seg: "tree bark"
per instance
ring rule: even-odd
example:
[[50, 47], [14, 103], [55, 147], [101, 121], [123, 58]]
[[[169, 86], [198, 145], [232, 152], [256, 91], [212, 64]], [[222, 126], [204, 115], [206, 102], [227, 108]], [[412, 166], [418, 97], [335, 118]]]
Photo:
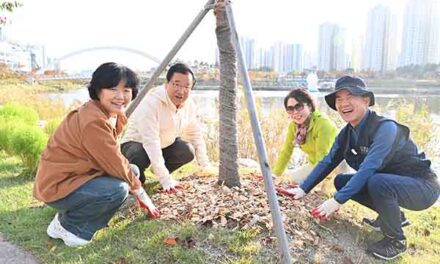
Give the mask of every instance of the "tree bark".
[[237, 77], [236, 52], [232, 42], [230, 28], [226, 15], [225, 4], [224, 0], [217, 0], [214, 11], [216, 18], [216, 31], [217, 43], [219, 51], [220, 61], [220, 78], [219, 101], [220, 107], [219, 111], [220, 125], [220, 138], [219, 151], [220, 155], [219, 174], [219, 183], [229, 187], [240, 186], [240, 179], [238, 171], [238, 150], [237, 123], [236, 119], [237, 111]]

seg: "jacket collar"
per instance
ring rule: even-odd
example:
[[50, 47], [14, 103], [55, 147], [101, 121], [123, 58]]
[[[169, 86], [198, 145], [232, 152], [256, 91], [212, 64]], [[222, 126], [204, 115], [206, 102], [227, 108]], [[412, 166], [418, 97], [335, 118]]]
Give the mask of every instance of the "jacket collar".
[[111, 118], [111, 115], [109, 113], [100, 102], [99, 100], [92, 100], [92, 98], [89, 102], [94, 106], [100, 110], [107, 118]]
[[369, 108], [364, 115], [362, 119], [359, 124], [355, 127], [353, 127], [349, 122], [348, 124], [351, 129], [355, 131], [358, 136], [360, 133], [363, 129], [364, 128], [368, 118], [370, 116], [371, 112], [371, 111]]
[[308, 128], [308, 130], [309, 132], [312, 128], [314, 124], [316, 119], [321, 116], [321, 113], [317, 110], [316, 110], [310, 114], [311, 116], [310, 122]]
[[[106, 117], [106, 119], [110, 121], [110, 120], [112, 117], [100, 102], [99, 100], [89, 100], [90, 105], [97, 109], [99, 111]], [[121, 133], [123, 128], [126, 124], [128, 120], [126, 115], [125, 114], [117, 115], [116, 124], [114, 124], [114, 129], [115, 127], [118, 134], [120, 134]]]

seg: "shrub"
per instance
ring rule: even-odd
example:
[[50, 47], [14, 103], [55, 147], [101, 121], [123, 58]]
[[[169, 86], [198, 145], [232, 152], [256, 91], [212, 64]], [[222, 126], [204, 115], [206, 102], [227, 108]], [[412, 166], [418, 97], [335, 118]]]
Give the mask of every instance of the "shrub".
[[34, 99], [36, 100], [29, 101], [28, 105], [34, 109], [38, 114], [40, 118], [40, 119], [47, 120], [55, 119], [56, 118], [61, 119], [67, 114], [69, 110], [64, 103], [60, 98], [52, 99], [46, 98], [42, 96], [39, 96], [41, 97]]
[[13, 120], [7, 119], [1, 116], [0, 117], [0, 150], [4, 150], [7, 154], [11, 155], [12, 153], [10, 146], [10, 141], [13, 130], [14, 124]]
[[409, 127], [410, 131], [410, 136], [418, 146], [420, 150], [427, 152], [428, 156], [432, 156], [433, 152], [431, 148], [432, 148], [432, 144], [438, 137], [435, 132], [435, 125], [429, 113], [428, 109], [426, 105], [421, 105], [420, 107], [416, 107], [416, 105], [409, 103], [404, 100], [399, 100], [390, 103], [387, 107], [395, 110], [395, 119], [399, 122]]
[[27, 124], [23, 123], [19, 123], [15, 125], [11, 134], [10, 143], [10, 147], [13, 154], [17, 156], [22, 160], [23, 164], [28, 171], [32, 173], [36, 170], [42, 150], [44, 149], [47, 143], [48, 137], [39, 127], [35, 126], [31, 126]]
[[[256, 100], [256, 108], [261, 131], [265, 144], [267, 157], [270, 164], [275, 162], [281, 147], [284, 141], [289, 121], [283, 109], [271, 106], [265, 114], [262, 110], [261, 101]], [[237, 123], [239, 142], [239, 157], [244, 158], [248, 158], [258, 160], [258, 155], [253, 134], [252, 126], [248, 111], [245, 105], [242, 105], [237, 118]]]
[[19, 103], [8, 103], [1, 107], [0, 110], [0, 117], [2, 117], [7, 120], [18, 120], [22, 121], [27, 124], [32, 125], [36, 125], [39, 118], [38, 113], [30, 107], [18, 104]]
[[21, 76], [12, 70], [6, 65], [2, 63], [0, 63], [0, 84], [5, 83], [10, 83], [23, 82], [25, 77]]
[[48, 121], [47, 122], [44, 127], [44, 131], [47, 135], [51, 136], [55, 131], [58, 127], [62, 120], [61, 118], [55, 118]]
[[[275, 163], [279, 151], [284, 141], [289, 121], [282, 108], [270, 107], [270, 109], [263, 114], [261, 99], [257, 98], [256, 103], [256, 108], [262, 134], [265, 142], [267, 157], [270, 163]], [[258, 156], [249, 115], [243, 96], [240, 99], [240, 103], [237, 107], [237, 130], [239, 158], [248, 158], [258, 160]], [[219, 157], [219, 124], [218, 120], [204, 120], [207, 127], [207, 133], [205, 133], [208, 155], [211, 161], [218, 161]]]

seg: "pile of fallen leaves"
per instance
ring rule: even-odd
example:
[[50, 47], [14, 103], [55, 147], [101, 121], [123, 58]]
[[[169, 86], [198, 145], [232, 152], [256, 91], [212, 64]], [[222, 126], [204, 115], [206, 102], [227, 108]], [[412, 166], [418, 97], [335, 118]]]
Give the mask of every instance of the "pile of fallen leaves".
[[[184, 183], [185, 188], [172, 194], [161, 192], [150, 196], [161, 212], [160, 219], [171, 220], [179, 222], [185, 222], [190, 221], [197, 225], [216, 228], [243, 229], [251, 228], [261, 230], [260, 242], [266, 245], [273, 244], [274, 236], [272, 219], [264, 183], [256, 174], [241, 175], [241, 187], [230, 188], [218, 184], [218, 178], [214, 176], [200, 176], [194, 175], [180, 179], [180, 182]], [[311, 216], [310, 211], [322, 203], [325, 198], [324, 193], [312, 192], [300, 200], [294, 200], [290, 197], [278, 194], [277, 197], [284, 225], [289, 241], [292, 255], [300, 259], [312, 259], [317, 263], [321, 262], [319, 258], [330, 259], [339, 263], [352, 263], [351, 258], [355, 256], [362, 258], [366, 257], [363, 250], [356, 245], [358, 238], [351, 237], [347, 223], [352, 222], [348, 219], [343, 219], [344, 225], [336, 214], [330, 222], [324, 224]], [[175, 237], [171, 237], [169, 242], [166, 238], [164, 242], [169, 245], [176, 243]], [[276, 186], [286, 188], [290, 186], [286, 183], [280, 183]]]
[[[256, 176], [252, 174], [241, 177], [241, 187], [234, 187], [230, 188], [223, 185], [219, 185], [216, 177], [197, 176], [195, 175], [181, 179], [181, 182], [185, 184], [185, 189], [172, 194], [160, 193], [153, 195], [152, 199], [154, 203], [161, 211], [161, 219], [168, 219], [178, 221], [188, 221], [205, 226], [235, 228], [258, 228], [271, 230], [273, 224], [263, 181]], [[312, 193], [299, 200], [294, 200], [288, 196], [278, 195], [278, 199], [283, 220], [287, 232], [293, 234], [298, 234], [297, 230], [302, 229], [313, 219], [309, 212], [323, 201], [318, 195]], [[287, 184], [281, 184], [280, 187], [288, 187]]]
[[[218, 184], [217, 177], [198, 177], [194, 175], [180, 180], [185, 184], [185, 189], [172, 194], [159, 193], [152, 196], [153, 203], [160, 209], [162, 219], [166, 219], [178, 221], [188, 221], [208, 227], [222, 227], [231, 229], [240, 228], [257, 228], [270, 233], [273, 229], [273, 222], [263, 181], [255, 174], [241, 176], [241, 187], [228, 187]], [[311, 216], [310, 211], [322, 202], [321, 196], [316, 193], [312, 193], [299, 200], [294, 200], [290, 197], [277, 194], [285, 230], [293, 238], [291, 242], [292, 246], [301, 247], [305, 245], [304, 240], [308, 244], [319, 245], [320, 235], [311, 228], [318, 226], [330, 232], [326, 227], [320, 225], [318, 221]], [[288, 184], [281, 184], [277, 186], [288, 188]]]

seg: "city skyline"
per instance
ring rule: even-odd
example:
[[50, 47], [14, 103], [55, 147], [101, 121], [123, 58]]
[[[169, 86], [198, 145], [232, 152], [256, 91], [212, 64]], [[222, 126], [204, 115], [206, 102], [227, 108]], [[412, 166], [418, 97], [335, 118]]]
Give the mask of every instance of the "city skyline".
[[[23, 6], [10, 15], [12, 23], [4, 28], [5, 35], [11, 39], [28, 43], [44, 44], [48, 57], [62, 56], [69, 52], [93, 46], [122, 46], [140, 50], [162, 59], [202, 7], [206, 1], [193, 0], [186, 4], [164, 1], [147, 5], [142, 8], [132, 8], [140, 5], [140, 1], [126, 1], [122, 6], [120, 1], [100, 1], [88, 2], [78, 1], [76, 6], [69, 2], [31, 1], [23, 0]], [[332, 23], [344, 28], [347, 43], [366, 34], [367, 12], [378, 4], [389, 5], [393, 13], [403, 15], [404, 1], [393, 0], [371, 1], [357, 1], [355, 5], [347, 0], [324, 1], [313, 0], [306, 3], [293, 4], [289, 1], [278, 0], [269, 6], [273, 6], [273, 12], [267, 12], [268, 6], [250, 1], [245, 0], [232, 3], [239, 33], [241, 36], [251, 38], [267, 49], [275, 43], [282, 43], [302, 46], [303, 65], [308, 63], [304, 61], [317, 61], [319, 40], [319, 26], [324, 23]], [[176, 56], [184, 60], [200, 60], [212, 63], [215, 59], [216, 40], [214, 30], [216, 24], [211, 11]], [[115, 60], [122, 58], [130, 64], [146, 68], [156, 65], [150, 61], [142, 61], [142, 58], [123, 52], [95, 52], [82, 55], [65, 63], [66, 67], [70, 64], [79, 65], [78, 60], [93, 68], [93, 59], [108, 58], [110, 53], [114, 55]], [[146, 30], [134, 30], [137, 26], [141, 27], [141, 21], [151, 21], [140, 17], [151, 17], [160, 22], [158, 28], [150, 24], [145, 26]], [[48, 4], [53, 11], [49, 16], [45, 8]], [[102, 8], [108, 14], [99, 20]], [[80, 6], [82, 11], [72, 15]], [[290, 47], [290, 53], [294, 49], [299, 50], [298, 46], [296, 48]], [[29, 20], [34, 21], [29, 27]], [[397, 43], [395, 50], [400, 49]], [[89, 19], [96, 16], [95, 20]], [[151, 37], [155, 40], [148, 41]], [[71, 13], [65, 12], [71, 9]], [[350, 43], [347, 47], [352, 48]]]
[[367, 30], [365, 38], [364, 57], [362, 64], [362, 69], [383, 72], [397, 68], [397, 52], [395, 48], [397, 45], [397, 19], [388, 6], [378, 5], [369, 11], [368, 16]]
[[402, 53], [400, 57], [400, 64], [406, 65], [409, 64], [415, 64], [438, 63], [440, 55], [440, 33], [439, 29], [440, 21], [440, 0], [410, 0], [405, 10], [404, 19], [404, 23], [402, 39]]
[[[440, 63], [440, 28], [435, 25], [440, 25], [440, 3], [435, 0], [410, 0], [406, 5], [403, 20], [405, 27], [398, 33], [398, 18], [388, 5], [378, 4], [369, 10], [367, 16], [367, 23], [365, 36], [360, 36], [350, 39], [347, 35], [347, 29], [335, 23], [327, 22], [319, 25], [317, 56], [316, 60], [310, 58], [310, 54], [302, 52], [302, 44], [276, 42], [268, 49], [262, 51], [254, 39], [245, 37], [241, 38], [247, 64], [250, 69], [263, 68], [270, 68], [277, 72], [285, 73], [307, 69], [314, 69], [327, 71], [351, 69], [358, 71], [362, 70], [378, 72], [383, 74], [398, 67], [414, 64], [421, 65], [432, 63]], [[298, 46], [297, 50], [301, 52], [292, 53], [292, 46]], [[288, 67], [292, 65], [304, 65], [304, 67]], [[272, 63], [267, 63], [267, 56]], [[401, 46], [401, 54], [397, 49]]]

